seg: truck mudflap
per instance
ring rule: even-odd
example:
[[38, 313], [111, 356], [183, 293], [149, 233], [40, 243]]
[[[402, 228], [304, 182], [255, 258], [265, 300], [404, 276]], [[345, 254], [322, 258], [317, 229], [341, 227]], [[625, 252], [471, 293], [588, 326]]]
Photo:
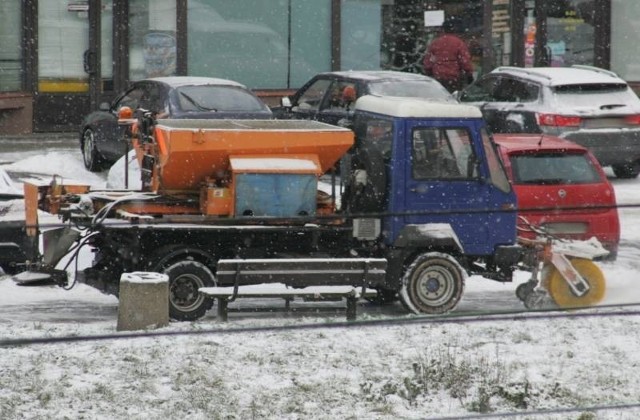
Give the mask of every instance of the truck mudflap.
[[473, 264], [469, 267], [471, 273], [480, 275], [486, 278], [501, 282], [511, 282], [513, 279], [513, 273], [518, 264], [522, 262], [526, 255], [524, 248], [517, 244], [512, 245], [502, 245], [496, 246], [494, 254], [487, 261], [486, 267], [481, 265]]
[[517, 265], [522, 259], [525, 252], [523, 247], [517, 244], [512, 245], [501, 245], [496, 247], [494, 257], [494, 262], [496, 266], [501, 267], [513, 267]]

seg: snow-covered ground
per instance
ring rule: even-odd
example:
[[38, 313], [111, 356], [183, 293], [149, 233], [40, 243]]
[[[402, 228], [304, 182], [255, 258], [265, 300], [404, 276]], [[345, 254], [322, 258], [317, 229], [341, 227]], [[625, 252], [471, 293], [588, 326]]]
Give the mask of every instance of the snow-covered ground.
[[[54, 286], [19, 287], [6, 277], [0, 279], [0, 419], [82, 418], [91, 419], [215, 419], [219, 418], [336, 419], [458, 418], [486, 413], [523, 413], [517, 418], [598, 419], [640, 419], [640, 317], [635, 306], [613, 308], [605, 306], [571, 314], [576, 318], [536, 317], [519, 313], [499, 319], [470, 322], [442, 322], [406, 315], [399, 304], [381, 309], [362, 302], [357, 323], [343, 326], [344, 313], [231, 313], [227, 324], [217, 321], [213, 312], [195, 323], [175, 323], [154, 332], [212, 332], [208, 334], [79, 341], [7, 347], [7, 341], [25, 338], [99, 336], [116, 334], [117, 300], [80, 284], [68, 292]], [[603, 306], [640, 303], [640, 290], [636, 285], [640, 263], [640, 208], [621, 208], [622, 244], [617, 262], [600, 264], [607, 278], [607, 294]], [[517, 283], [505, 285], [474, 277], [469, 279], [463, 299], [454, 315], [523, 308], [514, 295], [515, 286], [527, 276], [520, 272]], [[83, 170], [79, 153], [51, 152], [3, 166], [13, 172], [52, 174], [104, 186], [106, 174], [91, 174]], [[614, 180], [619, 203], [640, 203], [640, 180]], [[627, 315], [607, 316], [611, 310], [623, 311]]]

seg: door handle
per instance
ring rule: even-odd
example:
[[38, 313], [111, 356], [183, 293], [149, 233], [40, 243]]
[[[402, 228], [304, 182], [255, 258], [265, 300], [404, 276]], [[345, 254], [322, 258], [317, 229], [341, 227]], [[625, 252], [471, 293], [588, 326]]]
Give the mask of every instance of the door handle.
[[90, 75], [95, 73], [95, 63], [96, 53], [88, 49], [84, 52], [83, 57], [83, 67], [85, 72]]

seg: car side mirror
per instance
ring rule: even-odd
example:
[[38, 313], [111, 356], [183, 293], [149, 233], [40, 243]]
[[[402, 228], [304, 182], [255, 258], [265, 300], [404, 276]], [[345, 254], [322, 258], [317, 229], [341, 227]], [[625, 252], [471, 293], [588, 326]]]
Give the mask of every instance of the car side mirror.
[[281, 105], [283, 108], [290, 109], [292, 108], [292, 104], [290, 98], [288, 97], [282, 97], [281, 100]]
[[110, 104], [106, 102], [103, 102], [99, 104], [99, 110], [104, 111], [109, 111], [110, 109]]

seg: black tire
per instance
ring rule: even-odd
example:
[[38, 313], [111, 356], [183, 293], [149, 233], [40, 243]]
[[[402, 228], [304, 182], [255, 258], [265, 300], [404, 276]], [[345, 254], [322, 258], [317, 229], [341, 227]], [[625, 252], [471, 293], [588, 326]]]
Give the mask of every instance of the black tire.
[[410, 311], [417, 314], [441, 314], [452, 310], [458, 303], [462, 295], [466, 274], [464, 270], [454, 258], [448, 255], [434, 252], [419, 255], [406, 270], [402, 280], [402, 287], [399, 294], [401, 302]]
[[612, 169], [617, 178], [624, 179], [632, 179], [637, 177], [640, 173], [640, 165], [636, 162], [628, 163], [620, 165], [612, 165]]
[[204, 287], [214, 287], [217, 283], [214, 275], [205, 265], [199, 262], [191, 260], [183, 260], [172, 265], [166, 268], [163, 272], [169, 276], [169, 314], [171, 318], [180, 321], [190, 321], [195, 320], [203, 316], [213, 305], [213, 300], [204, 296], [199, 293], [199, 288]]
[[83, 161], [86, 168], [87, 169], [92, 172], [97, 172], [101, 170], [101, 164], [99, 156], [96, 148], [95, 139], [95, 135], [94, 131], [90, 128], [86, 128], [83, 132], [82, 139], [82, 143], [81, 148], [83, 156]]
[[523, 302], [525, 302], [526, 299], [528, 295], [534, 291], [537, 285], [537, 281], [530, 281], [520, 284], [516, 289], [515, 293], [517, 298]]

